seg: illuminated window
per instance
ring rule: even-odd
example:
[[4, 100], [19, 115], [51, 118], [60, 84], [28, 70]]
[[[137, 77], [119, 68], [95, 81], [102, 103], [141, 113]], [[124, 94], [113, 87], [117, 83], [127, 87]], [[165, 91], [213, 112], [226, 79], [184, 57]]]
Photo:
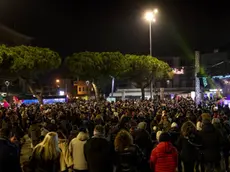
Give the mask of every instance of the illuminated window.
[[81, 87], [80, 88], [79, 86], [78, 91], [81, 92]]

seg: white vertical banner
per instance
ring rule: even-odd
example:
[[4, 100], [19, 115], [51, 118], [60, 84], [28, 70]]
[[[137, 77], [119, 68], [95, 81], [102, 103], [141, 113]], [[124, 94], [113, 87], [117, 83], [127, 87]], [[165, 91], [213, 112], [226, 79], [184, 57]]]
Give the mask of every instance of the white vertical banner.
[[199, 74], [200, 68], [200, 53], [199, 51], [195, 51], [195, 94], [196, 92], [195, 97], [195, 101], [197, 105], [200, 104], [201, 100], [201, 95], [200, 82], [199, 78], [197, 76], [198, 72]]

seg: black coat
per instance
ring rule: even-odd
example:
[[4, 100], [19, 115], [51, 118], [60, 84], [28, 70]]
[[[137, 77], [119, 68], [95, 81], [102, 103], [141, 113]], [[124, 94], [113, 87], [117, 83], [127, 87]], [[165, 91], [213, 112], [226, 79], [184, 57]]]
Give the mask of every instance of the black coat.
[[9, 140], [2, 138], [0, 138], [0, 172], [21, 172], [20, 161], [19, 152], [16, 146], [11, 143], [10, 142]]
[[149, 133], [145, 130], [141, 129], [137, 129], [139, 130], [136, 130], [133, 134], [134, 143], [141, 149], [146, 157], [147, 158], [149, 158], [152, 150], [153, 148], [153, 144], [150, 137], [151, 137]]
[[194, 134], [189, 137], [180, 136], [176, 144], [176, 146], [178, 150], [180, 153], [181, 160], [185, 162], [194, 162], [200, 158], [200, 151], [199, 151], [201, 147], [201, 142], [199, 136], [196, 134]]
[[121, 152], [116, 152], [116, 157], [115, 161], [116, 167], [116, 172], [136, 172], [140, 171], [143, 167], [144, 158], [143, 154], [137, 145], [133, 145]]
[[220, 133], [219, 132], [211, 123], [206, 123], [208, 124], [204, 124], [202, 128], [202, 131], [200, 131], [200, 135], [202, 143], [203, 148], [202, 149], [204, 160], [206, 162], [216, 162], [220, 161], [221, 157], [220, 155], [221, 147], [221, 146], [223, 142], [223, 138], [222, 138]]
[[86, 162], [87, 160], [88, 168], [89, 172], [113, 172], [113, 155], [114, 155], [112, 147], [110, 143], [104, 138], [99, 138], [93, 137], [86, 142], [84, 146], [84, 151]]

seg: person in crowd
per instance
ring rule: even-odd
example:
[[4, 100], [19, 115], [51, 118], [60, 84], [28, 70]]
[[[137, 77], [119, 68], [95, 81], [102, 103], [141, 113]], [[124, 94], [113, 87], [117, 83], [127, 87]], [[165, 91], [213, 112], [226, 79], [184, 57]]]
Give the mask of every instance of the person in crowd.
[[110, 139], [111, 143], [113, 143], [117, 134], [120, 130], [125, 130], [129, 131], [129, 124], [130, 120], [129, 117], [128, 117], [124, 115], [123, 115], [120, 120], [118, 124], [113, 128], [112, 127]]
[[146, 157], [149, 157], [151, 153], [151, 151], [153, 147], [150, 135], [146, 129], [147, 127], [147, 123], [145, 122], [140, 122], [137, 127], [137, 129], [133, 134], [134, 143], [140, 148]]
[[188, 121], [184, 123], [181, 128], [181, 135], [178, 140], [177, 143], [177, 147], [180, 153], [180, 157], [183, 163], [184, 168], [184, 172], [194, 172], [194, 169], [196, 161], [201, 158], [200, 147], [201, 149], [201, 142], [196, 130], [196, 126], [190, 121]]
[[49, 132], [46, 128], [47, 124], [46, 126], [46, 123], [42, 123], [44, 124], [41, 124], [41, 131], [40, 140], [39, 138], [40, 142], [43, 141], [43, 140], [45, 137], [48, 132], [49, 134]]
[[145, 157], [146, 162], [143, 162], [143, 167], [144, 165], [143, 170], [147, 172], [148, 171], [150, 170], [149, 167], [148, 161], [147, 161], [151, 154], [151, 151], [153, 147], [153, 145], [150, 134], [148, 132], [146, 129], [147, 127], [147, 123], [145, 122], [140, 122], [137, 127], [137, 129], [133, 134], [134, 144], [135, 144], [140, 148], [143, 153]]
[[20, 156], [19, 151], [17, 146], [13, 144], [10, 140], [10, 130], [7, 128], [4, 128], [0, 129], [0, 172], [21, 172], [20, 160]]
[[71, 156], [72, 154], [73, 162], [73, 167], [74, 171], [79, 172], [86, 172], [88, 171], [88, 167], [86, 159], [84, 153], [84, 146], [87, 141], [89, 138], [89, 134], [87, 129], [85, 128], [80, 128], [77, 137], [72, 140], [69, 145], [69, 149]]
[[56, 132], [57, 131], [57, 127], [56, 122], [54, 119], [51, 119], [50, 123], [48, 123], [46, 127], [48, 131], [52, 132]]
[[204, 160], [205, 165], [205, 169], [207, 172], [211, 172], [215, 170], [215, 169], [220, 170], [220, 166], [221, 154], [220, 154], [223, 141], [223, 138], [222, 138], [220, 133], [212, 124], [210, 120], [212, 118], [208, 117], [210, 118], [206, 118], [202, 119], [202, 129], [199, 134], [200, 134], [202, 142], [202, 149]]
[[[178, 150], [177, 146], [177, 142], [180, 136], [179, 126], [178, 126], [176, 122], [173, 122], [171, 125], [171, 127], [169, 131], [170, 136], [171, 138], [171, 142], [177, 149]], [[178, 155], [178, 172], [182, 172], [182, 168], [180, 155]]]
[[88, 140], [84, 146], [84, 152], [85, 156], [88, 166], [88, 171], [91, 172], [113, 172], [113, 160], [114, 152], [111, 145], [109, 141], [105, 139], [105, 130], [103, 126], [101, 125], [96, 125], [94, 131], [94, 136]]
[[177, 162], [178, 154], [176, 148], [172, 145], [170, 141], [171, 139], [169, 133], [164, 132], [160, 135], [159, 139], [159, 143], [152, 151], [150, 158], [150, 165], [154, 172], [175, 172], [177, 167]]
[[138, 146], [133, 144], [133, 139], [131, 135], [128, 131], [124, 130], [121, 130], [117, 135], [114, 142], [115, 150], [115, 158], [116, 172], [125, 172], [123, 171], [135, 172], [140, 171], [142, 164], [143, 166], [144, 156], [142, 152], [139, 148]]
[[68, 168], [69, 170], [73, 165], [73, 160], [68, 147], [68, 141], [62, 132], [59, 131], [57, 132], [58, 136], [58, 141], [59, 141], [58, 145], [61, 151], [60, 156], [60, 171], [63, 172], [68, 172]]
[[28, 131], [28, 136], [30, 137], [31, 141], [31, 147], [33, 148], [38, 144], [40, 140], [41, 132], [40, 128], [37, 122], [37, 121], [34, 120], [31, 125]]
[[35, 147], [32, 154], [30, 162], [30, 165], [29, 165], [32, 172], [60, 172], [60, 159], [61, 151], [58, 145], [58, 137], [57, 133], [53, 132], [49, 132], [45, 137], [43, 141], [36, 146]]
[[171, 127], [169, 131], [170, 137], [171, 135], [171, 141], [174, 147], [175, 145], [176, 147], [176, 143], [180, 135], [179, 127], [178, 126], [176, 122], [173, 122], [171, 125]]
[[153, 126], [151, 133], [151, 140], [156, 141], [156, 136], [157, 130], [157, 126]]
[[160, 135], [164, 132], [162, 131], [158, 131], [156, 134], [157, 145], [159, 142]]
[[168, 117], [169, 116], [167, 116], [165, 111], [163, 111], [161, 120], [159, 124], [159, 128], [163, 131], [169, 131], [170, 127], [170, 123]]

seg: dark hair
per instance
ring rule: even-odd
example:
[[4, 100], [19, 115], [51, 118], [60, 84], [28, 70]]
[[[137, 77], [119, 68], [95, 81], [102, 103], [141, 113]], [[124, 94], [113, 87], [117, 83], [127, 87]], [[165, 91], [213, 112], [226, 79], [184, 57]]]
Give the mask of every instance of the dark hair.
[[79, 132], [82, 132], [87, 133], [87, 129], [84, 127], [80, 127], [79, 130]]
[[96, 125], [94, 129], [96, 131], [102, 134], [106, 133], [105, 132], [105, 128], [101, 125]]
[[4, 137], [9, 138], [11, 134], [10, 130], [7, 128], [4, 128], [0, 129], [0, 137]]
[[66, 137], [63, 133], [62, 131], [57, 131], [58, 137], [60, 139], [66, 139]]

